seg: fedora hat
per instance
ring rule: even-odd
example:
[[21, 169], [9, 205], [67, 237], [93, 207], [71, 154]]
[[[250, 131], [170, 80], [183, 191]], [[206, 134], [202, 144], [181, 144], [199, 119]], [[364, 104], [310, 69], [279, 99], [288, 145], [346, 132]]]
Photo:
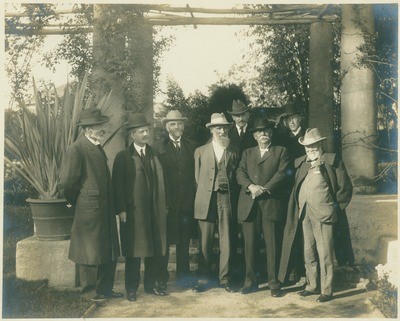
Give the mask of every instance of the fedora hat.
[[238, 99], [237, 100], [233, 100], [232, 107], [232, 111], [226, 111], [230, 114], [235, 116], [236, 115], [240, 115], [246, 112], [251, 108], [246, 106], [243, 102]]
[[259, 131], [267, 129], [269, 129], [273, 130], [274, 126], [274, 123], [264, 118], [259, 118], [254, 121], [253, 127], [249, 129], [249, 132], [253, 133]]
[[76, 125], [81, 126], [87, 126], [101, 124], [109, 121], [109, 117], [102, 115], [101, 110], [95, 107], [93, 107], [82, 110], [79, 116], [79, 119]]
[[208, 128], [218, 126], [225, 126], [233, 124], [229, 122], [226, 119], [224, 114], [222, 113], [214, 113], [211, 115], [211, 119], [210, 123], [207, 123], [206, 126]]
[[322, 137], [318, 129], [316, 128], [311, 128], [313, 129], [308, 128], [306, 131], [304, 136], [299, 138], [298, 141], [300, 144], [306, 146], [311, 145], [320, 141], [326, 140], [327, 139], [326, 137]]
[[129, 115], [127, 120], [124, 125], [128, 130], [136, 128], [150, 125], [150, 124], [147, 120], [144, 114], [140, 113], [134, 113]]
[[301, 110], [296, 104], [292, 103], [288, 103], [283, 107], [284, 109], [284, 113], [279, 117], [287, 117], [291, 116], [295, 114], [301, 114], [302, 111]]
[[187, 121], [187, 119], [186, 117], [182, 117], [182, 114], [177, 110], [173, 110], [169, 111], [164, 119], [162, 119], [162, 123], [164, 126], [167, 122], [172, 121]]

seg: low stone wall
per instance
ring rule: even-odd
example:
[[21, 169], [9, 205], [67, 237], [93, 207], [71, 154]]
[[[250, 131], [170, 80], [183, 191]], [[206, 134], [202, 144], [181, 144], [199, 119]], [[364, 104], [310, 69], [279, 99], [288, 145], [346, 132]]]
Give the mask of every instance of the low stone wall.
[[346, 210], [349, 223], [352, 242], [357, 266], [367, 264], [372, 265], [383, 264], [387, 262], [387, 249], [390, 241], [397, 239], [398, 227], [398, 208], [397, 195], [354, 195], [352, 200]]

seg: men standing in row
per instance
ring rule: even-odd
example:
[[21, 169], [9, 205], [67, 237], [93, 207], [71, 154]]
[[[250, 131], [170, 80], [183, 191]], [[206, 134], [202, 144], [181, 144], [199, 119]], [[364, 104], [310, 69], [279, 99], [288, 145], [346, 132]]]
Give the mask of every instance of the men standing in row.
[[71, 234], [71, 239], [69, 251], [69, 258], [79, 266], [80, 284], [83, 292], [89, 285], [86, 276], [89, 267], [97, 267], [97, 280], [95, 285], [96, 295], [92, 300], [100, 303], [108, 298], [116, 298], [121, 297], [123, 293], [117, 293], [113, 291], [114, 278], [119, 250], [118, 237], [116, 223], [116, 214], [114, 208], [113, 192], [110, 172], [107, 163], [107, 158], [101, 146], [100, 141], [104, 134], [103, 124], [109, 121], [109, 117], [102, 115], [98, 108], [89, 108], [81, 112], [77, 125], [82, 126], [83, 134], [68, 149], [61, 169], [60, 180], [60, 190], [68, 202], [76, 207]]
[[[287, 270], [289, 260], [295, 240], [295, 235], [299, 224], [301, 224], [304, 243], [304, 257], [307, 283], [305, 289], [299, 293], [302, 297], [321, 293], [317, 300], [319, 302], [329, 301], [332, 297], [332, 288], [334, 252], [334, 226], [336, 221], [347, 222], [345, 209], [352, 197], [352, 185], [343, 164], [336, 154], [322, 152], [322, 141], [327, 138], [321, 136], [317, 128], [308, 129], [303, 137], [299, 138], [299, 143], [305, 146], [306, 156], [296, 159], [295, 164], [296, 171], [294, 185], [289, 202], [287, 219], [285, 228], [281, 261], [280, 266], [279, 278], [283, 283]], [[318, 279], [320, 284], [320, 290], [318, 286]], [[337, 258], [341, 254], [337, 252]]]
[[215, 229], [218, 227], [220, 252], [219, 273], [219, 283], [229, 292], [234, 292], [230, 283], [230, 262], [231, 248], [232, 202], [237, 201], [231, 198], [234, 186], [233, 183], [238, 162], [238, 148], [230, 144], [228, 136], [228, 130], [231, 124], [226, 119], [223, 113], [212, 114], [210, 123], [206, 123], [206, 127], [210, 129], [212, 136], [212, 141], [196, 149], [194, 156], [195, 160], [195, 178], [197, 185], [194, 214], [198, 221], [200, 232], [200, 240], [201, 254], [204, 259], [207, 279], [201, 280], [194, 286], [193, 291], [198, 292], [202, 292], [206, 290], [209, 285], [211, 273], [211, 262]]
[[[162, 121], [168, 132], [169, 136], [156, 143], [153, 147], [158, 153], [164, 170], [169, 198], [170, 209], [167, 221], [167, 250], [171, 244], [176, 244], [176, 273], [178, 281], [188, 277], [190, 272], [189, 263], [189, 253], [190, 233], [194, 222], [193, 213], [195, 189], [194, 166], [194, 152], [197, 147], [197, 143], [182, 136], [187, 118], [183, 117], [179, 111], [175, 110], [171, 110]], [[163, 264], [164, 274], [168, 277], [168, 266], [169, 252], [168, 250]]]
[[245, 150], [237, 170], [237, 180], [241, 187], [238, 209], [238, 217], [242, 222], [245, 250], [246, 274], [244, 286], [241, 290], [242, 295], [258, 290], [258, 282], [256, 268], [256, 263], [259, 250], [258, 245], [263, 232], [266, 248], [268, 281], [272, 297], [279, 297], [281, 293], [280, 289], [281, 285], [277, 278], [281, 247], [282, 243], [284, 211], [284, 191], [287, 180], [287, 170], [289, 159], [285, 147], [271, 145], [272, 135], [274, 124], [264, 119], [257, 119], [252, 130], [258, 146]]
[[115, 159], [113, 169], [113, 181], [116, 198], [116, 207], [121, 223], [121, 242], [123, 254], [126, 258], [125, 269], [125, 285], [128, 301], [136, 301], [136, 293], [140, 283], [140, 273], [141, 257], [145, 258], [144, 288], [145, 292], [161, 296], [165, 295], [166, 281], [163, 266], [163, 260], [167, 250], [167, 209], [163, 170], [160, 161], [151, 147], [147, 144], [149, 140], [149, 124], [143, 114], [138, 113], [130, 115], [126, 124], [133, 142], [127, 149], [118, 153]]

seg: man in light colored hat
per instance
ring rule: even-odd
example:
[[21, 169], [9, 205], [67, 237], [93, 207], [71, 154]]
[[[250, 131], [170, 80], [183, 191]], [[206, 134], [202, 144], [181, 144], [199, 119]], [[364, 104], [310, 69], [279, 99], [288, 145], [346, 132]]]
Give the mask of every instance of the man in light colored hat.
[[245, 150], [237, 170], [237, 180], [241, 187], [238, 205], [238, 218], [242, 223], [246, 269], [244, 286], [241, 290], [242, 295], [257, 291], [259, 282], [256, 269], [259, 253], [259, 245], [262, 233], [264, 236], [267, 262], [268, 284], [273, 298], [281, 296], [281, 285], [278, 279], [278, 266], [282, 242], [285, 213], [285, 208], [284, 204], [285, 196], [284, 192], [288, 183], [287, 174], [289, 159], [286, 148], [272, 145], [272, 140], [274, 123], [264, 119], [257, 119], [251, 129], [258, 146]]
[[167, 252], [167, 217], [168, 211], [163, 169], [156, 152], [148, 145], [150, 130], [150, 125], [144, 115], [139, 113], [129, 115], [125, 125], [130, 137], [133, 141], [127, 149], [119, 152], [116, 156], [113, 167], [113, 184], [115, 192], [115, 202], [120, 221], [122, 254], [126, 257], [125, 270], [125, 285], [128, 301], [135, 301], [140, 281], [140, 272], [141, 258], [144, 258], [145, 271], [144, 276], [144, 288], [145, 292], [159, 296], [166, 296], [164, 284], [166, 280], [163, 271], [163, 258]]
[[[325, 302], [332, 299], [333, 262], [335, 257], [334, 228], [343, 228], [347, 223], [347, 232], [346, 228], [340, 232], [341, 240], [335, 240], [342, 244], [336, 248], [336, 256], [339, 262], [343, 260], [343, 255], [347, 255], [347, 260], [350, 264], [355, 261], [351, 248], [351, 243], [346, 245], [347, 249], [343, 245], [343, 239], [349, 240], [347, 218], [344, 210], [352, 198], [352, 184], [343, 164], [335, 153], [323, 153], [322, 142], [327, 138], [322, 136], [317, 128], [306, 129], [305, 135], [299, 139], [299, 143], [305, 147], [306, 155], [295, 160], [295, 166], [296, 170], [294, 186], [290, 197], [284, 236], [282, 253], [279, 276], [280, 280], [284, 280], [299, 221], [302, 226], [302, 231], [304, 242], [304, 258], [307, 282], [305, 289], [298, 293], [304, 297], [319, 294], [317, 302]], [[342, 251], [346, 249], [346, 254]]]
[[206, 144], [196, 149], [194, 154], [195, 164], [195, 178], [197, 185], [195, 200], [194, 216], [198, 221], [200, 233], [200, 240], [201, 254], [205, 264], [205, 276], [194, 286], [193, 291], [198, 292], [202, 292], [211, 286], [211, 262], [215, 229], [218, 227], [220, 256], [219, 269], [219, 284], [229, 292], [234, 292], [230, 280], [231, 231], [232, 219], [232, 204], [235, 200], [231, 198], [233, 183], [238, 162], [238, 148], [230, 144], [228, 134], [228, 130], [231, 125], [226, 119], [223, 113], [215, 113], [211, 115], [211, 121], [205, 125], [210, 131], [212, 135], [212, 140]]
[[113, 292], [114, 277], [116, 266], [116, 261], [119, 255], [119, 247], [115, 213], [113, 201], [113, 192], [110, 172], [107, 163], [107, 157], [101, 146], [100, 141], [105, 133], [103, 126], [109, 121], [109, 117], [102, 115], [98, 108], [88, 108], [81, 112], [77, 125], [81, 126], [83, 133], [68, 149], [61, 169], [60, 180], [60, 188], [61, 192], [69, 203], [75, 206], [75, 214], [71, 234], [71, 239], [69, 251], [69, 258], [79, 266], [79, 274], [82, 293], [91, 285], [88, 270], [96, 269], [97, 279], [95, 286], [96, 296], [91, 300], [101, 302], [109, 298], [121, 297], [122, 293]]
[[[153, 149], [158, 153], [164, 170], [169, 198], [170, 208], [167, 223], [167, 249], [172, 244], [176, 244], [176, 270], [177, 280], [184, 285], [190, 276], [189, 259], [189, 253], [190, 233], [195, 220], [193, 215], [194, 209], [195, 183], [194, 172], [194, 152], [198, 145], [197, 143], [182, 136], [184, 131], [186, 118], [177, 110], [170, 110], [162, 121], [168, 133], [168, 137], [159, 141], [153, 145]], [[168, 265], [169, 251], [167, 251], [167, 255], [164, 260], [164, 273], [168, 280]]]

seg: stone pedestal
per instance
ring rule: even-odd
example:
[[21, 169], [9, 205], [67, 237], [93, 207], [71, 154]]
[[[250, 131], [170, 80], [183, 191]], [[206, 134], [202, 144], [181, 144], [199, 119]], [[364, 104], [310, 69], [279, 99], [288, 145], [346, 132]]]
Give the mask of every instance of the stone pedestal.
[[38, 240], [34, 237], [29, 237], [17, 243], [16, 254], [16, 277], [22, 279], [29, 281], [42, 280], [47, 279], [49, 286], [62, 289], [75, 289], [75, 263], [68, 259], [68, 253], [70, 241], [68, 240], [56, 241], [42, 241]]

